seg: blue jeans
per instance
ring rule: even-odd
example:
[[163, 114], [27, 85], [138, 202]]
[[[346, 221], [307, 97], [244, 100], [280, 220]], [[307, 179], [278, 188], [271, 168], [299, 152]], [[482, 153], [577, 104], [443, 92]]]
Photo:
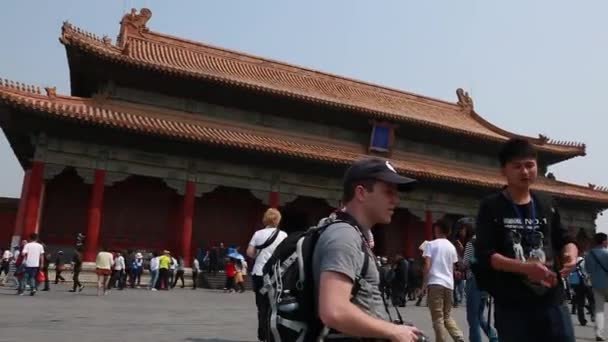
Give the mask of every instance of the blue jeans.
[[463, 299], [465, 288], [465, 281], [463, 280], [455, 280], [454, 289], [454, 304], [461, 304]]
[[479, 289], [473, 276], [469, 278], [466, 283], [466, 289], [467, 301], [466, 305], [467, 315], [467, 320], [469, 327], [469, 342], [482, 342], [480, 329], [486, 334], [491, 342], [498, 342], [498, 337], [496, 329], [489, 324], [488, 320], [488, 316], [484, 314], [488, 299], [488, 294], [479, 290]]
[[506, 306], [496, 303], [495, 308], [495, 318], [496, 326], [501, 342], [536, 342], [540, 341], [571, 342], [575, 342], [574, 331], [570, 313], [567, 307], [563, 305], [525, 306]]
[[32, 292], [36, 292], [37, 286], [36, 280], [36, 276], [38, 272], [39, 267], [25, 267], [24, 274], [24, 281], [20, 282], [19, 291], [19, 293], [23, 293], [25, 289], [27, 283], [30, 287], [30, 291]]
[[150, 289], [156, 288], [155, 287], [158, 281], [159, 275], [159, 271], [157, 270], [151, 270], [150, 273], [150, 278], [151, 280], [149, 285]]

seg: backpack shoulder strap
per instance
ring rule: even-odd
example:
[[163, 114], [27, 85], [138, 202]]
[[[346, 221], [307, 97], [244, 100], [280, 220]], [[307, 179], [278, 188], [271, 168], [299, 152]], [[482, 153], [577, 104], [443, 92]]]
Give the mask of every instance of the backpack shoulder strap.
[[356, 277], [351, 295], [356, 295], [361, 287], [361, 280], [364, 279], [369, 269], [369, 265], [370, 253], [368, 252], [364, 237], [360, 229], [349, 222], [344, 220], [337, 219], [327, 223], [319, 228], [318, 234], [322, 234], [326, 229], [335, 224], [340, 223], [346, 223], [354, 229], [360, 234], [362, 241], [361, 247], [364, 254], [364, 259], [361, 271]]
[[367, 247], [365, 246], [365, 242], [363, 242], [362, 247], [364, 254], [364, 259], [361, 271], [356, 277], [352, 291], [352, 296], [354, 296], [358, 293], [361, 288], [361, 282], [365, 277], [368, 271], [369, 267], [369, 261], [370, 257], [371, 257], [367, 251]]
[[531, 195], [540, 211], [546, 214], [549, 214], [550, 212], [555, 210], [555, 202], [552, 196], [545, 194], [536, 192], [532, 192]]

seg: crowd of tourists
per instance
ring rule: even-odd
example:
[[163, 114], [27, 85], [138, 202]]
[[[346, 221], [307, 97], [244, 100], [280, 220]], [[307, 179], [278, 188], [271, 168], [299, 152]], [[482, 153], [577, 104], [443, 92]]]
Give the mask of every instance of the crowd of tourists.
[[434, 239], [420, 245], [421, 258], [412, 260], [397, 256], [391, 261], [374, 255], [372, 226], [388, 224], [399, 201], [399, 192], [410, 190], [415, 181], [399, 175], [387, 160], [369, 158], [353, 163], [344, 176], [342, 207], [309, 231], [293, 237], [279, 233], [280, 212], [270, 214], [278, 219], [254, 235], [247, 252], [251, 256], [258, 256], [253, 276], [258, 312], [258, 341], [326, 340], [360, 340], [427, 341], [425, 333], [405, 322], [394, 307], [405, 306], [409, 299], [420, 305], [425, 295], [436, 341], [465, 341], [465, 335], [452, 316], [452, 308], [466, 302], [469, 341], [481, 341], [482, 331], [490, 341], [522, 342], [529, 341], [575, 341], [571, 312], [564, 304], [570, 292], [569, 282], [574, 292], [572, 303], [582, 325], [586, 324], [585, 312], [594, 313], [596, 341], [604, 341], [604, 302], [608, 292], [608, 244], [605, 233], [596, 234], [596, 246], [584, 256], [566, 227], [561, 223], [558, 209], [551, 196], [530, 190], [538, 176], [537, 151], [531, 143], [523, 139], [513, 138], [504, 144], [497, 158], [507, 184], [503, 189], [482, 199], [477, 218], [460, 220], [454, 228], [441, 221], [433, 225]]
[[[246, 256], [254, 260], [250, 273], [258, 315], [258, 341], [358, 340], [427, 341], [427, 334], [403, 320], [399, 308], [411, 302], [421, 306], [425, 296], [436, 341], [465, 341], [465, 334], [453, 317], [452, 308], [466, 305], [469, 342], [480, 342], [484, 333], [491, 342], [561, 341], [571, 342], [575, 340], [571, 315], [576, 315], [581, 326], [587, 324], [587, 315], [595, 325], [596, 341], [604, 341], [604, 304], [608, 294], [608, 237], [602, 233], [595, 234], [595, 245], [585, 254], [561, 222], [557, 206], [550, 196], [532, 191], [531, 186], [537, 178], [537, 150], [527, 140], [515, 138], [505, 143], [498, 157], [507, 185], [501, 190], [482, 199], [477, 218], [461, 218], [451, 226], [440, 220], [433, 225], [434, 239], [420, 244], [417, 257], [407, 259], [398, 254], [390, 258], [374, 255], [373, 226], [390, 223], [401, 192], [411, 190], [416, 181], [398, 174], [390, 162], [379, 158], [368, 158], [355, 162], [344, 175], [342, 207], [307, 231], [288, 235], [281, 228], [281, 212], [271, 207], [263, 216], [264, 228], [255, 232], [247, 247]], [[173, 289], [180, 281], [184, 288], [185, 260], [167, 250], [152, 255], [148, 267], [141, 252], [104, 251], [97, 254], [98, 295], [107, 294], [110, 288], [141, 287], [141, 273], [148, 268], [151, 282], [143, 285], [152, 291]], [[17, 279], [17, 294], [23, 294], [27, 287], [34, 296], [38, 288], [37, 277], [46, 281], [44, 291], [48, 289], [48, 267], [51, 257], [33, 234], [19, 249], [3, 251], [0, 273]], [[226, 278], [224, 292], [243, 292], [248, 268], [246, 258], [235, 248], [225, 248], [221, 245], [196, 254], [192, 261], [193, 289], [203, 268], [211, 274], [223, 273]], [[73, 292], [83, 290], [77, 276], [83, 263], [78, 249], [71, 261], [74, 274]], [[55, 283], [65, 281], [62, 272], [66, 263], [61, 251], [54, 258], [56, 270]], [[573, 306], [569, 310], [564, 303], [569, 297]]]

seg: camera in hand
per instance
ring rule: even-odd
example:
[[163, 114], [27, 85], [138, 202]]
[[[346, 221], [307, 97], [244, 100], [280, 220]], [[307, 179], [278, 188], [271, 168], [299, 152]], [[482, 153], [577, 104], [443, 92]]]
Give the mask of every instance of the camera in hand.
[[[416, 338], [415, 342], [429, 342], [430, 340], [428, 337], [421, 333], [417, 335], [417, 340]], [[402, 324], [408, 326], [414, 327], [414, 324], [411, 322], [400, 322], [396, 321], [395, 324]]]

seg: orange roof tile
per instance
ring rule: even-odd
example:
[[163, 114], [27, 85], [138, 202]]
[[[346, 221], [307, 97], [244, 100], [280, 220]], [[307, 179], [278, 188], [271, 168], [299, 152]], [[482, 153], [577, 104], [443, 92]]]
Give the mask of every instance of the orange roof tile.
[[[322, 139], [312, 136], [292, 135], [278, 130], [205, 119], [184, 112], [164, 110], [153, 107], [107, 100], [74, 97], [57, 95], [53, 88], [46, 88], [46, 96], [37, 88], [17, 83], [0, 81], [0, 102], [14, 108], [35, 112], [55, 119], [74, 121], [90, 125], [97, 125], [115, 129], [126, 129], [137, 133], [162, 136], [175, 139], [218, 146], [224, 146], [279, 155], [346, 165], [365, 156], [365, 147], [336, 140]], [[393, 160], [396, 167], [402, 172], [415, 178], [442, 181], [489, 188], [497, 188], [504, 184], [497, 170], [446, 160], [440, 160], [416, 154], [400, 152], [395, 154]], [[557, 196], [608, 204], [608, 192], [542, 178], [536, 185], [537, 189], [551, 193]]]
[[[199, 78], [299, 99], [306, 101], [363, 112], [378, 118], [424, 125], [473, 137], [500, 142], [517, 135], [498, 128], [475, 113], [471, 99], [462, 90], [458, 91], [459, 103], [452, 103], [342, 77], [211, 46], [150, 31], [145, 25], [152, 15], [149, 10], [143, 8], [139, 15], [134, 11], [123, 17], [118, 43], [114, 46], [107, 37], [101, 38], [81, 30], [67, 23], [63, 26], [61, 38], [62, 43], [119, 63], [124, 63], [166, 73]], [[571, 157], [585, 154], [585, 144], [550, 141], [542, 136], [538, 138], [530, 138], [542, 150]]]

